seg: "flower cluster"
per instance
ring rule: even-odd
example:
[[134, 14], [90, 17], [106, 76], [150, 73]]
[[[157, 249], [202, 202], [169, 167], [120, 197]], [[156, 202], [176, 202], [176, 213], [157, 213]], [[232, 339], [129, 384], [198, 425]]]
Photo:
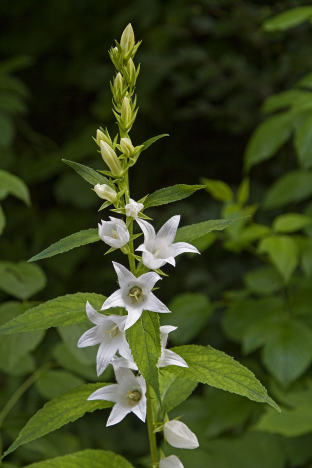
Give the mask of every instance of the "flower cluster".
[[[112, 139], [107, 130], [98, 129], [94, 139], [109, 171], [99, 171], [103, 176], [103, 183], [97, 183], [94, 187], [94, 192], [105, 201], [100, 210], [113, 205], [112, 211], [126, 218], [112, 216], [98, 224], [98, 234], [102, 241], [110, 247], [109, 252], [119, 248], [128, 257], [130, 270], [121, 264], [113, 261], [113, 266], [117, 275], [119, 288], [105, 300], [101, 309], [104, 313], [99, 313], [87, 302], [86, 312], [89, 319], [95, 326], [83, 334], [78, 343], [79, 348], [99, 345], [96, 361], [98, 377], [111, 363], [118, 383], [100, 388], [90, 395], [89, 400], [106, 400], [115, 403], [107, 422], [107, 426], [117, 424], [131, 411], [144, 422], [149, 415], [147, 401], [149, 397], [148, 387], [132, 354], [127, 338], [127, 332], [140, 318], [144, 311], [156, 313], [171, 313], [167, 307], [153, 292], [155, 284], [160, 280], [163, 273], [160, 269], [167, 264], [176, 265], [175, 257], [185, 252], [200, 253], [193, 245], [183, 242], [174, 242], [180, 221], [180, 216], [174, 216], [167, 221], [156, 234], [154, 227], [146, 220], [151, 220], [143, 213], [146, 196], [137, 202], [130, 198], [129, 183], [129, 168], [134, 166], [145, 146], [133, 146], [129, 133], [137, 115], [136, 100], [134, 89], [140, 67], [135, 68], [133, 58], [140, 44], [136, 44], [132, 27], [128, 25], [122, 35], [121, 40], [109, 53], [116, 70], [116, 76], [111, 84], [114, 111], [119, 129], [119, 135]], [[184, 423], [177, 420], [170, 421], [166, 413], [163, 423], [154, 424], [154, 432], [163, 431], [165, 440], [174, 447], [192, 449], [198, 446], [197, 438]], [[188, 367], [184, 359], [174, 352], [166, 348], [169, 333], [173, 332], [177, 327], [168, 325], [160, 327], [161, 352], [157, 365], [158, 369], [168, 366]], [[153, 465], [162, 468], [182, 467], [181, 461], [173, 455], [167, 458], [163, 456], [160, 462], [153, 460]], [[134, 251], [133, 241], [143, 233], [145, 241]], [[138, 226], [141, 234], [133, 234], [134, 225]], [[119, 308], [120, 315], [116, 315], [116, 308]]]

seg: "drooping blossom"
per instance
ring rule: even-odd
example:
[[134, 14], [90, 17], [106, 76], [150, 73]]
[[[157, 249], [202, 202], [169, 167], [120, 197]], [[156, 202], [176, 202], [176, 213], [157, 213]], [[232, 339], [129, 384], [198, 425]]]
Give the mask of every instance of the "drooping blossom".
[[98, 224], [98, 230], [99, 236], [104, 242], [112, 247], [116, 248], [120, 248], [124, 246], [129, 242], [130, 238], [130, 234], [126, 226], [125, 222], [118, 218], [110, 217], [110, 221], [101, 221], [101, 224]]
[[199, 445], [198, 440], [196, 436], [183, 422], [176, 420], [165, 422], [164, 427], [164, 434], [165, 438], [169, 444], [176, 448], [193, 449], [197, 448]]

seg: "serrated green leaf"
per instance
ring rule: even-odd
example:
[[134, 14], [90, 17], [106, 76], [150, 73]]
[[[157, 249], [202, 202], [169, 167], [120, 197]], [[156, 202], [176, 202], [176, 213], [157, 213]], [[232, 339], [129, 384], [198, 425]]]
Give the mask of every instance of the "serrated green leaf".
[[99, 183], [100, 184], [104, 184], [109, 185], [109, 183], [108, 179], [91, 168], [82, 164], [71, 161], [64, 159], [62, 159], [62, 161], [77, 172], [81, 177], [92, 185], [94, 186]]
[[191, 186], [191, 185], [180, 184], [174, 186], [165, 188], [158, 190], [152, 194], [147, 197], [144, 203], [144, 208], [150, 208], [148, 207], [158, 206], [170, 203], [181, 200], [188, 197], [198, 190], [205, 188], [205, 185], [195, 185]]
[[36, 265], [30, 265], [26, 262], [20, 262], [16, 263], [10, 262], [0, 262], [0, 289], [17, 298], [24, 300], [28, 299], [43, 289], [46, 285], [46, 276], [40, 267]]
[[154, 137], [144, 142], [142, 146], [143, 146], [142, 152], [144, 150], [145, 150], [155, 142], [160, 139], [164, 137], [169, 136], [169, 134], [161, 134], [161, 135]]
[[312, 173], [302, 170], [295, 170], [287, 173], [281, 177], [271, 186], [266, 195], [264, 200], [263, 207], [266, 209], [270, 209], [282, 207], [290, 203], [296, 203], [301, 202], [312, 195]]
[[265, 21], [263, 25], [264, 30], [269, 32], [276, 31], [283, 31], [294, 27], [300, 24], [305, 21], [307, 21], [312, 18], [312, 7], [308, 6], [303, 6], [288, 10]]
[[88, 384], [74, 389], [58, 397], [47, 403], [32, 417], [21, 431], [18, 437], [15, 441], [4, 454], [4, 457], [16, 450], [18, 447], [58, 429], [68, 423], [76, 420], [81, 417], [87, 412], [92, 412], [98, 409], [110, 408], [114, 403], [102, 400], [87, 401], [88, 397], [96, 390], [108, 384], [98, 383], [95, 384]]
[[210, 385], [217, 388], [244, 396], [251, 400], [263, 403], [267, 403], [278, 411], [280, 411], [278, 406], [268, 395], [266, 390], [263, 386], [256, 378], [252, 372], [229, 356], [222, 352], [214, 349], [209, 346], [205, 347], [194, 345], [190, 345], [173, 348], [172, 350], [181, 356], [188, 364], [188, 368], [173, 366], [166, 367], [166, 371], [170, 372], [182, 378]]
[[0, 170], [0, 189], [4, 190], [8, 193], [24, 201], [26, 205], [30, 206], [31, 203], [28, 189], [25, 183], [18, 177], [4, 170]]
[[160, 332], [159, 317], [157, 313], [144, 310], [139, 320], [130, 328], [126, 332], [126, 336], [134, 359], [137, 365], [139, 370], [146, 381], [153, 389], [159, 400], [160, 398], [159, 381], [159, 372], [157, 366], [161, 353]]
[[42, 374], [39, 379], [35, 382], [35, 386], [40, 395], [46, 399], [50, 400], [59, 396], [60, 395], [69, 391], [76, 387], [83, 385], [85, 382], [80, 378], [76, 376], [69, 372], [59, 369], [55, 370], [51, 370]]
[[229, 185], [224, 182], [220, 180], [215, 180], [203, 178], [201, 180], [205, 185], [206, 190], [211, 194], [214, 199], [224, 202], [228, 202], [233, 200], [234, 196], [233, 192]]
[[27, 261], [30, 262], [36, 261], [54, 256], [68, 251], [75, 248], [92, 243], [96, 242], [100, 240], [97, 229], [90, 228], [71, 235], [53, 244], [49, 247], [33, 257]]
[[234, 219], [222, 219], [218, 220], [211, 220], [195, 224], [182, 227], [178, 229], [176, 237], [174, 242], [189, 242], [202, 236], [212, 231], [217, 230], [222, 230], [229, 226], [232, 222], [237, 221]]
[[269, 256], [272, 262], [286, 282], [287, 283], [290, 279], [299, 262], [299, 252], [297, 244], [293, 238], [289, 236], [273, 236], [267, 237], [261, 240], [258, 249], [259, 253], [267, 253]]
[[77, 293], [75, 294], [63, 296], [49, 301], [31, 309], [7, 323], [0, 328], [0, 334], [6, 334], [26, 332], [34, 330], [43, 330], [52, 327], [63, 326], [76, 323], [87, 322], [88, 320], [86, 313], [86, 302], [88, 301], [92, 304], [94, 308], [99, 310], [106, 298], [104, 296], [93, 293]]
[[167, 372], [163, 369], [161, 369], [159, 377], [160, 390], [161, 398], [161, 404], [160, 406], [155, 396], [152, 400], [154, 414], [156, 422], [163, 420], [164, 415], [179, 405], [184, 401], [190, 396], [197, 386], [197, 382], [192, 381], [179, 378], [176, 376]]
[[98, 468], [135, 468], [126, 459], [109, 451], [95, 450], [84, 450], [76, 453], [55, 458], [51, 460], [46, 460], [26, 466], [28, 468]]
[[172, 313], [170, 319], [170, 324], [178, 327], [170, 336], [170, 340], [175, 344], [182, 344], [189, 343], [202, 329], [206, 324], [212, 313], [212, 308], [209, 299], [206, 295], [198, 293], [182, 293], [182, 294], [175, 296], [168, 306]]
[[245, 166], [247, 171], [253, 166], [272, 157], [285, 142], [290, 138], [292, 130], [292, 115], [287, 113], [288, 114], [280, 114], [274, 115], [268, 118], [262, 123], [259, 125], [251, 137], [247, 146], [245, 157]]
[[312, 218], [306, 215], [299, 213], [287, 213], [276, 217], [273, 223], [273, 229], [278, 232], [283, 233], [288, 233], [297, 231], [302, 229], [312, 224]]

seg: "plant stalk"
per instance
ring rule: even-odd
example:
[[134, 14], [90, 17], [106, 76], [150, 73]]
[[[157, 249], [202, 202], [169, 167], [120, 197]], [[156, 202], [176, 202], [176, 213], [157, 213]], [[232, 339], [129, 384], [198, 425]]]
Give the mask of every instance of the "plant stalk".
[[154, 419], [153, 415], [152, 402], [150, 392], [150, 387], [148, 383], [147, 386], [147, 390], [146, 394], [147, 402], [147, 420], [148, 432], [150, 448], [152, 463], [153, 468], [157, 468], [158, 466], [158, 456], [157, 449], [156, 436], [154, 432]]

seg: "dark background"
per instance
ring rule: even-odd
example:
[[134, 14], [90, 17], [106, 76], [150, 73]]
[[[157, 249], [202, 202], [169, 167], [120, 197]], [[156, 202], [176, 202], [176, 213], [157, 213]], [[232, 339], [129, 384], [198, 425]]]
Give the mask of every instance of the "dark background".
[[[92, 138], [99, 126], [107, 127], [113, 137], [117, 131], [113, 114], [109, 84], [114, 70], [107, 52], [129, 22], [133, 24], [136, 40], [143, 39], [135, 63], [141, 63], [141, 71], [137, 85], [139, 112], [131, 134], [132, 142], [137, 145], [158, 134], [169, 133], [171, 137], [161, 139], [142, 155], [130, 174], [131, 194], [135, 200], [160, 188], [180, 183], [198, 184], [201, 177], [223, 180], [236, 189], [243, 177], [243, 154], [250, 135], [262, 119], [261, 105], [268, 96], [289, 88], [311, 70], [312, 37], [310, 24], [306, 23], [287, 32], [267, 33], [260, 28], [265, 19], [284, 10], [310, 4], [302, 1], [179, 0], [86, 1], [62, 0], [19, 0], [18, 2], [2, 1], [0, 5], [0, 68], [7, 67], [25, 86], [19, 104], [9, 104], [8, 109], [12, 135], [1, 142], [0, 167], [21, 177], [29, 187], [32, 200], [31, 209], [12, 197], [4, 202], [8, 225], [0, 241], [1, 260], [24, 261], [66, 235], [95, 226], [108, 212], [96, 213], [100, 203], [88, 185], [60, 161], [63, 157], [101, 170], [102, 162]], [[103, 258], [106, 245], [97, 243], [39, 263], [47, 275], [47, 287], [32, 299], [42, 301], [77, 291], [111, 294], [115, 287], [115, 279], [110, 260], [124, 260], [119, 252]], [[241, 287], [241, 276], [255, 261], [246, 253], [238, 256], [223, 250], [217, 242], [200, 257], [186, 257], [162, 284], [161, 298], [165, 302], [183, 291], [201, 292], [217, 300], [224, 289]], [[144, 434], [134, 450], [134, 435], [123, 437], [119, 446], [116, 441], [131, 425], [127, 421], [122, 428], [98, 429], [102, 435], [92, 433], [92, 418], [89, 414], [84, 427], [83, 419], [68, 428], [80, 437], [75, 447], [103, 446], [99, 439], [105, 438], [104, 446], [130, 457], [143, 456], [147, 448]], [[220, 206], [203, 190], [176, 205], [170, 205], [151, 210], [156, 227], [176, 213], [182, 213], [181, 226], [220, 216]], [[283, 154], [272, 162], [263, 163], [252, 170], [251, 201], [258, 201], [276, 178], [296, 166], [290, 143], [283, 150]], [[208, 328], [196, 337], [197, 342], [214, 346], [240, 358], [240, 348], [228, 340], [221, 330], [217, 313]], [[34, 454], [21, 451], [17, 464], [33, 461]], [[40, 405], [34, 392], [32, 404], [27, 406], [26, 418]], [[52, 331], [38, 360], [57, 339]], [[132, 421], [141, 437], [141, 425], [133, 417]], [[0, 299], [9, 300], [9, 296], [0, 291]], [[259, 214], [269, 221], [273, 214]], [[89, 436], [81, 443], [86, 430]], [[56, 449], [55, 455], [67, 452]], [[2, 398], [10, 393], [9, 386]]]

